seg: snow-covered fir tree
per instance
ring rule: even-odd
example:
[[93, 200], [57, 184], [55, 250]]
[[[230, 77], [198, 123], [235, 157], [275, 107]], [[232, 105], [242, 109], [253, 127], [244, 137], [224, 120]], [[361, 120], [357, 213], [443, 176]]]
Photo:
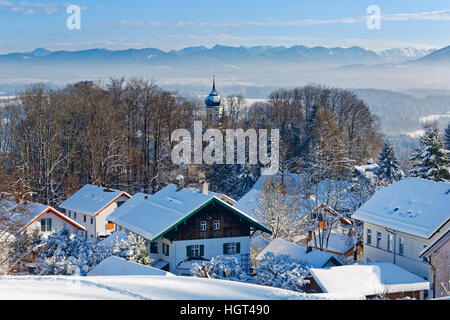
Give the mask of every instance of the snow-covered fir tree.
[[400, 167], [400, 165], [396, 157], [394, 149], [390, 141], [388, 139], [384, 144], [382, 151], [377, 162], [377, 164], [379, 167], [376, 172], [377, 178], [378, 176], [378, 181], [380, 185], [387, 185], [404, 178], [404, 173]]
[[145, 239], [139, 236], [130, 233], [126, 240], [121, 239], [120, 241], [116, 239], [112, 250], [112, 254], [119, 257], [136, 262], [137, 263], [145, 265], [149, 265], [152, 261], [148, 254], [148, 249], [147, 244]]
[[106, 248], [98, 246], [96, 241], [85, 238], [85, 233], [79, 232], [75, 235], [70, 233], [66, 228], [60, 231], [50, 234], [47, 239], [42, 239], [42, 243], [43, 249], [39, 258], [37, 259], [35, 273], [43, 275], [86, 275], [90, 269], [106, 258], [111, 255], [111, 251]]
[[450, 181], [450, 174], [449, 151], [445, 149], [443, 140], [439, 133], [438, 129], [434, 128], [429, 128], [421, 138], [420, 142], [420, 146], [412, 156], [411, 158], [413, 169], [409, 171], [411, 176], [437, 181], [442, 181], [446, 182]]
[[447, 150], [450, 150], [450, 123], [445, 130], [444, 136], [444, 140], [445, 146]]

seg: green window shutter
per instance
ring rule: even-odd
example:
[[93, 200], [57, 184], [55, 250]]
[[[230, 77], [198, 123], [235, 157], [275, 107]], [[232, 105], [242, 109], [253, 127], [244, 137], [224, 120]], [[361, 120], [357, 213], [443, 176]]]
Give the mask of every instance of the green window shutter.
[[204, 254], [204, 245], [200, 245], [200, 256], [202, 256], [203, 258]]
[[192, 253], [191, 246], [187, 246], [186, 249], [186, 256], [189, 257], [191, 256], [191, 251]]
[[227, 245], [225, 242], [223, 245], [223, 254], [227, 254]]
[[240, 243], [238, 243], [240, 242], [236, 243], [236, 253], [239, 254], [240, 252]]

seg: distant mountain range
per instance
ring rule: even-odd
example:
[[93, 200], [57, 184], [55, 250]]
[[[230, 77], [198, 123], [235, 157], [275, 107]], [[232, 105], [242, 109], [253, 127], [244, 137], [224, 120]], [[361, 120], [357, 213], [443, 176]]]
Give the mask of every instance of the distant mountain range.
[[378, 53], [358, 47], [343, 48], [337, 47], [336, 48], [296, 46], [291, 47], [275, 46], [236, 47], [217, 45], [209, 49], [203, 46], [186, 48], [179, 50], [165, 51], [155, 48], [117, 50], [95, 49], [76, 51], [56, 51], [52, 52], [43, 48], [38, 48], [31, 52], [19, 53], [12, 53], [0, 55], [0, 62], [29, 63], [48, 63], [69, 62], [73, 63], [80, 62], [87, 63], [91, 62], [98, 63], [134, 63], [183, 65], [187, 63], [198, 64], [219, 61], [223, 63], [257, 63], [265, 61], [275, 61], [279, 63], [303, 63], [307, 64], [314, 63], [339, 65], [356, 64], [400, 63], [414, 60], [424, 62], [450, 62], [450, 46], [439, 50], [431, 50], [411, 48], [394, 48]]

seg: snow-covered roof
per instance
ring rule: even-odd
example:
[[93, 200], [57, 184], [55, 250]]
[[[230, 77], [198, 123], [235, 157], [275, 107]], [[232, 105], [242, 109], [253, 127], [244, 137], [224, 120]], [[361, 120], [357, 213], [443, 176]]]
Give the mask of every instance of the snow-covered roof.
[[429, 282], [405, 270], [398, 266], [391, 263], [374, 263], [374, 264], [338, 266], [324, 269], [310, 269], [311, 274], [324, 293], [348, 293], [359, 294], [367, 296], [390, 293], [429, 290]]
[[291, 173], [277, 173], [275, 174], [263, 175], [259, 177], [251, 189], [258, 190], [262, 190], [269, 184], [279, 183], [282, 182], [284, 187], [287, 189], [287, 192], [297, 193], [299, 188], [301, 187], [303, 183], [306, 183], [307, 176], [306, 175]]
[[[327, 250], [334, 253], [339, 254], [344, 254], [354, 247], [355, 243], [355, 239], [352, 237], [334, 232], [331, 232], [329, 237], [328, 239], [328, 243]], [[311, 243], [314, 244], [313, 240]]]
[[147, 266], [130, 261], [128, 261], [122, 258], [114, 256], [111, 256], [103, 260], [92, 269], [88, 274], [88, 276], [118, 276], [135, 275], [158, 276], [175, 276], [170, 273], [153, 267]]
[[107, 248], [111, 248], [117, 243], [115, 242], [119, 243], [123, 240], [127, 240], [128, 236], [125, 232], [121, 231], [116, 231], [98, 243], [99, 246], [102, 246]]
[[[263, 191], [256, 189], [250, 189], [241, 199], [235, 203], [234, 207], [247, 213], [255, 217], [256, 219], [256, 212], [260, 211], [260, 207], [258, 201], [263, 195]], [[317, 205], [317, 203], [313, 201], [303, 199], [299, 199], [294, 196], [286, 195], [286, 203], [298, 203], [299, 212], [298, 213], [300, 218], [304, 217], [310, 213]]]
[[371, 198], [358, 210], [352, 216], [352, 218], [371, 223], [424, 238], [429, 238], [443, 225], [450, 219], [450, 183], [436, 182], [419, 178], [406, 178], [377, 191], [375, 195]]
[[123, 191], [87, 184], [73, 194], [66, 200], [59, 205], [60, 208], [82, 213], [91, 216], [95, 216], [101, 211], [112, 203], [119, 198], [124, 195], [129, 198], [132, 196]]
[[75, 221], [66, 216], [54, 208], [48, 205], [44, 205], [39, 203], [24, 201], [21, 200], [17, 201], [9, 199], [2, 199], [0, 202], [0, 208], [3, 210], [0, 210], [3, 214], [7, 215], [10, 220], [22, 225], [26, 228], [42, 215], [48, 212], [52, 213], [74, 226], [84, 231], [86, 230], [84, 226], [81, 225]]
[[217, 201], [231, 210], [242, 216], [262, 230], [266, 232], [271, 232], [268, 228], [262, 224], [252, 216], [230, 205], [221, 199], [219, 194], [211, 192], [204, 194], [197, 189], [189, 188], [184, 188], [178, 191], [176, 186], [171, 184], [161, 190], [153, 195], [148, 195], [141, 193], [135, 195], [116, 210], [108, 217], [108, 220], [148, 239], [152, 240], [157, 238], [185, 219], [191, 214], [200, 209], [211, 201]]
[[263, 259], [266, 253], [271, 252], [276, 255], [286, 255], [297, 261], [302, 262], [312, 267], [320, 268], [324, 266], [331, 260], [340, 264], [343, 264], [330, 253], [317, 250], [313, 250], [307, 254], [305, 247], [296, 244], [282, 239], [277, 238], [271, 241], [267, 247], [266, 247], [258, 254], [257, 259], [259, 260]]

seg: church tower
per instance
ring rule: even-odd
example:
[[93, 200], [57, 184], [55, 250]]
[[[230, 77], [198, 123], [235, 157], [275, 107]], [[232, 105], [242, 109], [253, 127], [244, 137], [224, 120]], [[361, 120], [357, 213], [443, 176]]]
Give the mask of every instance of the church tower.
[[220, 121], [222, 117], [222, 99], [219, 95], [216, 89], [215, 84], [215, 76], [213, 79], [213, 87], [211, 92], [207, 98], [205, 99], [206, 111], [206, 116], [208, 121]]

